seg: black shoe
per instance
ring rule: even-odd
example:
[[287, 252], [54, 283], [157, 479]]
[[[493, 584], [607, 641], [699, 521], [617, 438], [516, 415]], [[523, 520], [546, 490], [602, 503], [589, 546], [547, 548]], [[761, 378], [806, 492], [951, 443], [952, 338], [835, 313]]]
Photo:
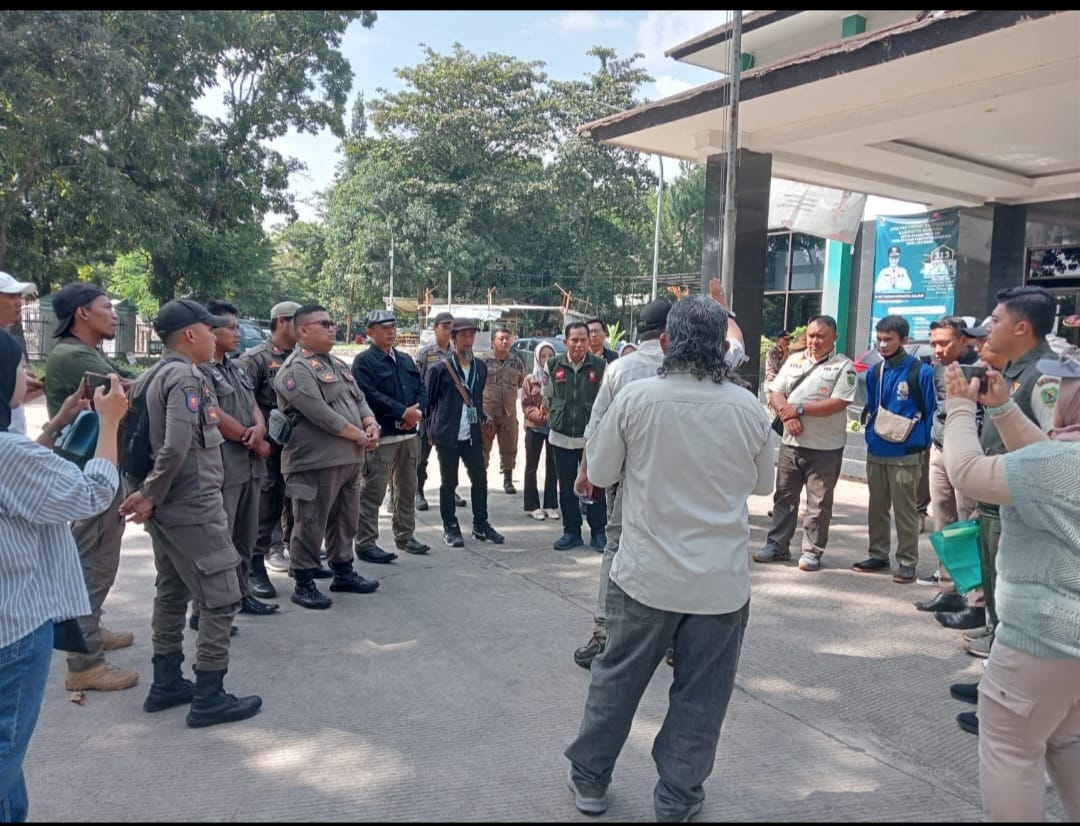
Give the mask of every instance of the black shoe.
[[216, 671], [196, 671], [196, 681], [190, 710], [186, 718], [186, 724], [190, 727], [202, 727], [246, 719], [257, 713], [262, 706], [262, 698], [256, 695], [239, 698], [224, 691], [222, 684], [226, 669]]
[[472, 536], [477, 539], [484, 541], [488, 541], [494, 544], [501, 544], [505, 541], [505, 537], [499, 533], [488, 523], [484, 523], [481, 525], [474, 525], [472, 532]]
[[454, 547], [464, 547], [464, 540], [459, 527], [455, 525], [444, 529], [444, 539], [447, 545]]
[[970, 704], [977, 705], [978, 701], [978, 683], [958, 683], [950, 686], [950, 694], [953, 698]]
[[[311, 569], [311, 578], [316, 579], [327, 579], [333, 577], [333, 571], [324, 566], [320, 566], [319, 568]], [[287, 575], [291, 578], [295, 578], [294, 570], [291, 567]]]
[[328, 589], [333, 592], [343, 592], [363, 594], [371, 593], [378, 589], [380, 582], [363, 578], [354, 571], [349, 562], [348, 567], [335, 565], [333, 579]]
[[517, 493], [516, 489], [509, 474], [507, 474], [504, 479], [504, 483], [503, 488], [505, 493], [509, 495], [513, 495]]
[[917, 610], [924, 611], [956, 612], [962, 610], [967, 607], [966, 599], [957, 593], [938, 592], [931, 600], [925, 601], [918, 601], [914, 603]]
[[467, 501], [456, 493], [454, 495], [456, 507], [464, 507], [467, 505]]
[[429, 505], [423, 493], [422, 492], [418, 492], [415, 497], [415, 510], [420, 511], [426, 511], [429, 509]]
[[959, 611], [935, 611], [935, 617], [944, 627], [956, 629], [972, 629], [986, 626], [986, 616], [984, 606], [972, 607], [968, 606]]
[[181, 666], [184, 656], [182, 652], [173, 653], [153, 656], [154, 678], [147, 697], [143, 703], [144, 712], [153, 713], [191, 702], [194, 696], [195, 684], [182, 676]]
[[[189, 628], [194, 631], [198, 631], [199, 627], [199, 615], [192, 614], [189, 619]], [[231, 625], [229, 637], [233, 637], [238, 634], [239, 630], [235, 625]]]
[[857, 572], [889, 572], [890, 568], [890, 561], [872, 557], [863, 561], [855, 563], [851, 568]]
[[244, 596], [241, 601], [241, 606], [239, 613], [243, 614], [260, 615], [268, 615], [276, 612], [280, 609], [278, 604], [271, 604], [262, 602], [252, 596]]
[[357, 558], [370, 563], [383, 564], [391, 562], [397, 558], [397, 554], [387, 551], [376, 545], [361, 550], [354, 548]]
[[957, 715], [956, 719], [958, 724], [963, 731], [976, 735], [979, 733], [979, 726], [976, 712], [962, 712]]
[[332, 599], [323, 594], [311, 580], [305, 583], [297, 583], [294, 592], [291, 597], [292, 602], [306, 608], [313, 609], [328, 609], [332, 604]]
[[253, 568], [250, 573], [249, 580], [250, 589], [253, 596], [263, 599], [274, 599], [277, 595], [276, 588], [269, 579], [268, 574], [265, 568], [257, 569]]
[[564, 533], [562, 537], [553, 543], [553, 548], [558, 551], [562, 551], [569, 550], [573, 548], [583, 546], [584, 542], [580, 534]]
[[576, 649], [573, 656], [575, 663], [585, 669], [589, 669], [593, 660], [599, 653], [603, 651], [606, 644], [606, 639], [598, 637], [594, 634], [590, 641], [583, 646]]
[[606, 533], [600, 532], [602, 533], [595, 533], [591, 536], [590, 545], [593, 549], [602, 552], [604, 551], [607, 543]]
[[407, 553], [419, 555], [425, 554], [430, 550], [430, 546], [420, 542], [413, 537], [411, 537], [403, 542], [396, 542], [397, 547]]

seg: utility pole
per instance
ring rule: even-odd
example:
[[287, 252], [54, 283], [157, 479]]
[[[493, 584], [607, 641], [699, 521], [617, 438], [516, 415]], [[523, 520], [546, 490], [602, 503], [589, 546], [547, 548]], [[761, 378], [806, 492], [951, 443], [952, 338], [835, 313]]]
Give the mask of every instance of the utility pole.
[[732, 10], [731, 73], [729, 83], [729, 130], [725, 182], [725, 193], [722, 226], [722, 245], [721, 278], [725, 293], [731, 301], [734, 270], [737, 176], [738, 112], [741, 65], [741, 49], [742, 15], [741, 10]]
[[655, 220], [654, 249], [651, 294], [651, 300], [655, 300], [657, 293], [661, 224], [661, 212], [663, 189], [664, 184], [662, 156], [658, 154], [657, 158], [659, 163], [659, 180], [657, 192], [657, 203]]

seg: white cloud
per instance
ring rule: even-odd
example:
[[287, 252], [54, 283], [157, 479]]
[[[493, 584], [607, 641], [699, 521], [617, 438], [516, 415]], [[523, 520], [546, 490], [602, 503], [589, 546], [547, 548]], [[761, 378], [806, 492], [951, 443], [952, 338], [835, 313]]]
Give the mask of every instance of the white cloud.
[[590, 11], [572, 11], [558, 18], [554, 21], [556, 29], [565, 34], [582, 33], [589, 33], [609, 29], [616, 29], [625, 27], [625, 21]]
[[665, 51], [728, 21], [730, 13], [727, 9], [716, 11], [650, 11], [638, 26], [636, 33], [636, 50], [644, 53], [646, 67], [655, 69], [661, 67], [670, 69], [673, 60], [664, 56]]
[[655, 77], [654, 86], [656, 93], [655, 98], [663, 98], [677, 94], [692, 88], [697, 85], [686, 80], [668, 75], [659, 75]]

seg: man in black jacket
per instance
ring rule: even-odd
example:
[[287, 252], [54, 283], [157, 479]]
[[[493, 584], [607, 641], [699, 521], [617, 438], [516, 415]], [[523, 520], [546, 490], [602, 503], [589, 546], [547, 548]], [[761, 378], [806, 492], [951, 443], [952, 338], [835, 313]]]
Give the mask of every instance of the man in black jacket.
[[483, 406], [483, 391], [486, 381], [486, 366], [483, 361], [473, 358], [473, 348], [477, 327], [473, 321], [457, 318], [451, 324], [453, 351], [445, 360], [434, 365], [430, 371], [428, 391], [429, 407], [426, 432], [437, 452], [440, 468], [440, 510], [446, 543], [454, 547], [464, 547], [464, 542], [455, 513], [455, 491], [457, 484], [459, 459], [464, 461], [472, 485], [473, 537], [500, 545], [505, 539], [488, 522], [486, 469], [483, 457], [481, 427], [487, 418]]
[[364, 469], [365, 481], [362, 493], [354, 550], [359, 559], [374, 563], [389, 563], [398, 556], [378, 547], [378, 513], [389, 483], [392, 487], [392, 527], [397, 547], [411, 554], [425, 554], [431, 547], [415, 539], [415, 499], [417, 480], [416, 469], [419, 453], [418, 425], [427, 406], [426, 387], [418, 367], [410, 356], [396, 348], [396, 318], [391, 311], [375, 310], [366, 318], [366, 330], [371, 346], [356, 356], [352, 366], [352, 374], [364, 394], [381, 430], [379, 447], [368, 454]]

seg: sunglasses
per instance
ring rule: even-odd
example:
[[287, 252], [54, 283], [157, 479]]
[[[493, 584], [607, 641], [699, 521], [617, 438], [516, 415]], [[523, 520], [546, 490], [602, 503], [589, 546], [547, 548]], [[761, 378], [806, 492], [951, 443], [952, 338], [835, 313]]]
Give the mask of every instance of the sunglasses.
[[307, 326], [311, 324], [319, 325], [328, 330], [337, 328], [337, 324], [333, 321], [324, 319], [325, 320], [320, 320], [308, 322], [300, 326]]

